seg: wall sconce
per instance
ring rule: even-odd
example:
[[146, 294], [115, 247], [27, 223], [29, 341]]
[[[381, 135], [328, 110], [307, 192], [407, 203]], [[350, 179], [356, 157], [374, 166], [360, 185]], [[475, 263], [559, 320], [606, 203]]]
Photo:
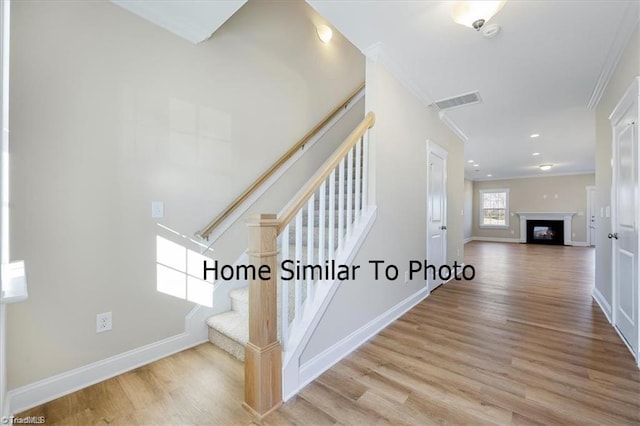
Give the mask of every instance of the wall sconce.
[[458, 1], [454, 4], [451, 15], [453, 20], [457, 23], [476, 30], [479, 31], [485, 23], [501, 10], [507, 0], [500, 0], [498, 1]]
[[325, 25], [320, 25], [316, 27], [317, 33], [317, 34], [319, 38], [322, 42], [326, 44], [327, 43], [331, 40], [333, 33], [332, 29], [329, 26]]

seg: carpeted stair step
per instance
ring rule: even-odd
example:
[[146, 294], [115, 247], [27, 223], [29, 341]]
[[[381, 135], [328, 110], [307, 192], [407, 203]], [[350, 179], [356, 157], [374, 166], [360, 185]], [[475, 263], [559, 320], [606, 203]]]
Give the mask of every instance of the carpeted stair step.
[[244, 362], [245, 352], [244, 348], [249, 338], [248, 321], [248, 317], [238, 312], [231, 310], [208, 318], [206, 322], [209, 327], [209, 341], [232, 355]]
[[248, 317], [248, 300], [249, 296], [248, 291], [248, 287], [244, 287], [242, 288], [236, 289], [230, 292], [231, 304], [231, 309], [247, 317]]

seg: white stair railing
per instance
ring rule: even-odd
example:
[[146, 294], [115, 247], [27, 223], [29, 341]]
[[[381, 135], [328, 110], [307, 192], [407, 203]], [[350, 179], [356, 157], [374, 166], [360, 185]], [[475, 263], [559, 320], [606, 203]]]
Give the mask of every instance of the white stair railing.
[[[268, 279], [249, 279], [249, 341], [246, 346], [245, 379], [245, 405], [256, 413], [264, 415], [297, 390], [299, 385], [299, 360], [302, 350], [339, 280], [325, 274], [332, 271], [331, 262], [345, 262], [345, 253], [354, 249], [354, 236], [365, 216], [372, 218], [368, 201], [368, 130], [375, 124], [375, 116], [371, 111], [352, 132], [334, 154], [329, 158], [278, 216], [267, 214], [255, 215], [249, 222], [249, 256], [256, 269], [267, 264], [273, 272]], [[290, 261], [288, 269], [295, 273], [283, 280], [284, 270], [280, 268], [284, 261]], [[322, 278], [317, 276], [322, 269]]]

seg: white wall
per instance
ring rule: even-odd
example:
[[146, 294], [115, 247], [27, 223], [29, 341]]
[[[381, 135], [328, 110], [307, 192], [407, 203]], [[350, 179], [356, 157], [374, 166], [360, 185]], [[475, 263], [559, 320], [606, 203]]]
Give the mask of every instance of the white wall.
[[472, 236], [473, 212], [473, 181], [464, 179], [464, 211], [463, 217], [464, 227], [463, 236], [465, 240], [469, 240]]
[[[637, 28], [623, 54], [610, 80], [597, 108], [595, 116], [596, 122], [596, 184], [597, 210], [604, 209], [611, 205], [611, 186], [612, 131], [609, 116], [631, 83], [632, 79], [640, 75], [640, 28]], [[611, 256], [611, 242], [607, 237], [607, 233], [612, 232], [610, 218], [598, 215], [596, 217], [596, 267], [595, 288], [600, 293], [607, 303], [612, 304]]]
[[[456, 260], [461, 263], [463, 256], [463, 224], [462, 215], [464, 187], [464, 145], [439, 119], [436, 111], [426, 107], [380, 64], [367, 59], [367, 109], [376, 112], [376, 123], [371, 136], [376, 146], [376, 178], [377, 218], [354, 263], [364, 266], [356, 280], [342, 282], [300, 359], [303, 364], [407, 298], [425, 288], [425, 282], [418, 280], [405, 284], [403, 278], [409, 260], [426, 260], [426, 140], [430, 139], [448, 150], [447, 183], [448, 207], [447, 261], [451, 264]], [[378, 259], [399, 266], [401, 278], [397, 281], [375, 280], [368, 261]]]
[[[89, 2], [16, 2], [12, 11], [11, 117], [12, 139], [12, 255], [27, 262], [30, 300], [8, 308], [9, 388], [16, 388], [183, 332], [185, 316], [195, 304], [156, 291], [155, 238], [160, 231], [150, 214], [151, 200], [165, 201], [165, 217], [158, 221], [184, 235], [193, 235], [364, 80], [364, 59], [360, 52], [337, 33], [330, 44], [321, 44], [315, 33], [315, 24], [323, 21], [305, 2], [248, 2], [207, 41], [195, 46], [107, 1]], [[290, 179], [284, 179], [251, 210], [276, 213], [362, 116], [362, 105], [333, 131], [332, 144], [317, 143], [311, 156], [295, 165]], [[214, 245], [216, 259], [232, 263], [246, 247], [246, 232], [242, 220]], [[95, 314], [113, 311], [113, 332], [95, 334]]]

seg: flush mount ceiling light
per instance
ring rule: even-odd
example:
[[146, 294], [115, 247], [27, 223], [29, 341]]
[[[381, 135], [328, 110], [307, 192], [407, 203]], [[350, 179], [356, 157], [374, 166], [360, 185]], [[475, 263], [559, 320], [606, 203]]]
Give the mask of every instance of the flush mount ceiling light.
[[541, 135], [540, 134], [534, 133], [535, 134], [532, 134], [531, 133], [530, 138], [537, 138]]
[[551, 164], [542, 164], [538, 167], [543, 171], [546, 171], [551, 169], [553, 165]]
[[538, 156], [541, 154], [539, 152], [536, 152], [532, 153], [532, 156]]
[[332, 29], [329, 26], [325, 25], [320, 25], [316, 27], [317, 33], [317, 34], [319, 38], [322, 42], [326, 44], [327, 43], [331, 40], [333, 33]]
[[474, 160], [469, 160], [466, 162], [470, 164], [474, 163]]
[[501, 10], [507, 0], [502, 0], [498, 1], [458, 1], [454, 4], [451, 15], [453, 20], [457, 23], [479, 31], [488, 20]]
[[479, 167], [479, 164], [475, 163], [477, 164], [472, 165], [475, 167]]

